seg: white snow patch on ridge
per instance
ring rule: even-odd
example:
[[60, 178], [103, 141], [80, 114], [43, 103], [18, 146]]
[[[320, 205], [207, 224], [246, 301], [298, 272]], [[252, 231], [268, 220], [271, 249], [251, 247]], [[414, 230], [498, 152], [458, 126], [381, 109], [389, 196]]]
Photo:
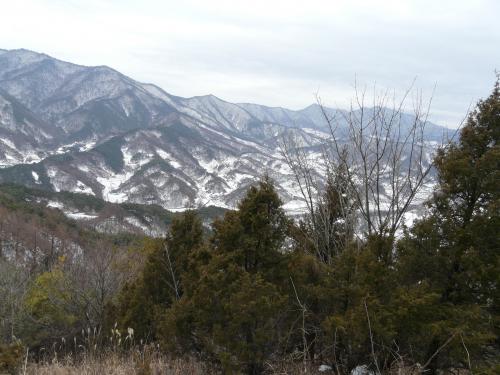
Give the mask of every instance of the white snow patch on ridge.
[[331, 138], [331, 135], [325, 132], [310, 128], [302, 128], [303, 131], [311, 135], [318, 137], [318, 138], [327, 139]]

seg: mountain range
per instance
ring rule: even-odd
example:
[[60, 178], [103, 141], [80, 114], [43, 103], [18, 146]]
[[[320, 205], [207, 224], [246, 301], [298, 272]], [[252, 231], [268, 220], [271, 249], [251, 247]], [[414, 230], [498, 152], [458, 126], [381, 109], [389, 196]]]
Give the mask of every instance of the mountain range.
[[[315, 104], [301, 110], [296, 110], [245, 103], [230, 103], [211, 95], [184, 98], [172, 95], [155, 85], [138, 82], [106, 66], [88, 67], [61, 61], [44, 54], [21, 49], [17, 50], [0, 50], [0, 183], [13, 183], [53, 192], [67, 191], [88, 194], [112, 203], [154, 204], [170, 210], [181, 210], [187, 207], [214, 206], [228, 208], [234, 207], [250, 185], [266, 172], [273, 178], [287, 210], [293, 211], [302, 205], [300, 192], [291, 171], [279, 150], [279, 141], [293, 137], [313, 160], [321, 158], [321, 151], [329, 136], [329, 130], [319, 106]], [[428, 148], [428, 163], [434, 147], [449, 130], [429, 122], [424, 139]], [[412, 123], [414, 117], [408, 113], [402, 120]], [[346, 131], [346, 126], [340, 126], [339, 131]], [[321, 174], [320, 162], [316, 173]], [[327, 108], [332, 113], [339, 110]]]

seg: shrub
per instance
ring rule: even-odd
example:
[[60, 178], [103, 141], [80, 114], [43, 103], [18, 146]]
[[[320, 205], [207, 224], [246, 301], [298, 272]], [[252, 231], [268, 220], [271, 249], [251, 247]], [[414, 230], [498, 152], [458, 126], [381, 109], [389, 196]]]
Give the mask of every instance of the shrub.
[[0, 373], [16, 374], [18, 370], [21, 366], [23, 354], [23, 349], [20, 344], [2, 345], [0, 343]]

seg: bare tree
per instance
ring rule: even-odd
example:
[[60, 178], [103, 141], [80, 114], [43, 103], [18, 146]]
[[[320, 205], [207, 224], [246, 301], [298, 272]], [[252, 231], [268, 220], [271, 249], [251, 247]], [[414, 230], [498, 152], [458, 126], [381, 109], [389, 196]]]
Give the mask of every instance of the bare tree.
[[[318, 98], [323, 115], [330, 131], [332, 157], [345, 166], [348, 176], [347, 180], [351, 187], [360, 213], [365, 221], [367, 234], [394, 235], [407, 211], [432, 168], [432, 163], [426, 159], [425, 130], [428, 123], [428, 117], [431, 100], [424, 107], [421, 92], [414, 97], [412, 119], [403, 113], [408, 99], [413, 90], [413, 85], [405, 92], [400, 100], [386, 92], [378, 94], [374, 88], [371, 105], [368, 104], [366, 89], [361, 89], [355, 84], [355, 96], [349, 111], [337, 111], [331, 116]], [[341, 139], [338, 130], [342, 123], [346, 125], [346, 139]]]
[[30, 280], [30, 276], [23, 267], [14, 264], [4, 259], [0, 258], [0, 341], [11, 342], [15, 341], [17, 336], [19, 335], [18, 330], [22, 324], [22, 320], [24, 317], [23, 302]]
[[[282, 141], [282, 153], [291, 169], [305, 201], [310, 217], [318, 217], [318, 197], [325, 180], [332, 171], [342, 171], [341, 185], [336, 187], [341, 195], [348, 193], [354, 204], [345, 207], [343, 220], [352, 222], [351, 214], [353, 205], [362, 221], [359, 232], [369, 235], [375, 234], [380, 235], [394, 236], [420, 190], [426, 181], [432, 168], [431, 152], [435, 146], [427, 143], [425, 138], [428, 125], [428, 116], [432, 98], [424, 102], [421, 92], [414, 91], [413, 84], [397, 99], [396, 94], [388, 91], [379, 92], [375, 86], [372, 95], [368, 95], [366, 88], [360, 89], [355, 82], [355, 92], [349, 110], [331, 110], [324, 106], [319, 95], [317, 101], [330, 135], [322, 150], [322, 168], [328, 172], [322, 177], [317, 160], [312, 160], [303, 148], [289, 140]], [[411, 97], [412, 115], [405, 114]], [[313, 222], [314, 227], [321, 227], [321, 222]], [[441, 144], [448, 141], [443, 133]]]
[[322, 146], [319, 158], [311, 158], [310, 153], [297, 142], [292, 136], [281, 141], [280, 146], [281, 153], [291, 170], [305, 205], [306, 214], [303, 219], [300, 226], [303, 235], [307, 240], [318, 258], [329, 264], [346, 246], [353, 239], [356, 220], [355, 208], [351, 188], [348, 183], [343, 164], [337, 164], [329, 159], [327, 147]]
[[124, 266], [126, 262], [126, 256], [125, 252], [105, 240], [101, 240], [96, 242], [94, 246], [88, 246], [85, 250], [82, 259], [76, 259], [70, 266], [68, 272], [71, 276], [71, 283], [74, 287], [74, 295], [79, 301], [80, 306], [85, 306], [87, 310], [86, 315], [88, 322], [94, 326], [102, 324], [105, 317], [105, 310], [107, 305], [118, 292], [130, 276]]

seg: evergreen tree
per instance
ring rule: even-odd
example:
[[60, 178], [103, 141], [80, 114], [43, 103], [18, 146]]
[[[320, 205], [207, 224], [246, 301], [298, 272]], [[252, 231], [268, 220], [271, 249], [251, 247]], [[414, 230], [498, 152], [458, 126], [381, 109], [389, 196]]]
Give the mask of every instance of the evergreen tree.
[[213, 248], [219, 253], [230, 254], [234, 262], [240, 265], [246, 271], [252, 273], [262, 272], [268, 279], [272, 279], [276, 276], [274, 266], [282, 260], [282, 251], [288, 225], [288, 220], [282, 207], [282, 202], [278, 196], [270, 179], [266, 175], [258, 185], [250, 187], [246, 195], [238, 205], [238, 210], [227, 214], [223, 220], [216, 220], [213, 226], [214, 234], [211, 240]]
[[369, 236], [366, 240], [351, 243], [335, 260], [330, 267], [329, 272], [328, 287], [331, 297], [329, 310], [322, 323], [326, 341], [325, 345], [333, 349], [328, 353], [341, 371], [348, 373], [351, 369], [360, 364], [366, 364], [375, 372], [387, 370], [395, 359], [390, 352], [394, 349], [394, 340], [397, 328], [394, 321], [393, 290], [396, 285], [395, 280], [394, 259], [379, 255], [389, 253], [393, 247], [393, 238], [376, 235]]
[[[294, 248], [293, 267], [289, 268], [307, 311], [307, 339], [309, 347], [309, 358], [313, 359], [317, 355], [325, 356], [336, 363], [337, 370], [347, 372], [360, 363], [372, 364], [375, 370], [378, 365], [385, 366], [386, 353], [390, 351], [395, 333], [390, 304], [395, 279], [393, 250], [394, 246], [394, 238], [380, 234], [374, 234], [363, 240], [354, 238], [356, 211], [353, 196], [345, 182], [345, 172], [340, 169], [330, 175], [323, 195], [319, 198], [312, 217], [307, 217], [296, 226], [292, 226], [292, 233], [294, 240]], [[377, 364], [373, 356], [370, 338], [370, 329], [376, 337]], [[367, 309], [370, 310], [371, 328], [368, 324]], [[314, 254], [314, 260], [309, 258], [306, 254]]]
[[[413, 347], [413, 353], [421, 363], [426, 363], [433, 374], [440, 368], [476, 365], [485, 361], [487, 344], [492, 344], [499, 334], [500, 268], [500, 237], [497, 232], [500, 227], [500, 144], [500, 89], [498, 79], [492, 93], [486, 100], [480, 101], [462, 130], [459, 142], [439, 151], [435, 161], [438, 174], [438, 187], [430, 204], [430, 215], [415, 225], [398, 246], [399, 270], [406, 302], [411, 308], [403, 314], [401, 321], [405, 323], [406, 331], [415, 333], [399, 340]], [[499, 349], [497, 340], [496, 356]]]
[[[115, 319], [120, 329], [133, 328], [137, 337], [148, 339], [153, 339], [155, 332], [155, 316], [158, 306], [170, 300], [170, 291], [164, 275], [161, 275], [162, 271], [166, 273], [162, 266], [164, 242], [161, 238], [156, 240], [146, 240], [141, 252], [146, 258], [144, 266], [141, 272], [136, 279], [126, 284], [118, 296], [117, 317], [113, 317], [111, 312], [110, 320]], [[155, 272], [160, 274], [157, 281], [153, 282], [152, 276]], [[114, 310], [115, 306], [110, 306], [108, 310]], [[108, 326], [115, 324], [111, 321], [109, 321]]]
[[281, 206], [281, 202], [270, 179], [266, 177], [255, 187], [251, 187], [238, 206], [238, 210], [226, 213], [223, 219], [215, 222], [208, 250], [200, 250], [194, 258], [191, 274], [196, 280], [188, 281], [189, 285], [181, 299], [167, 312], [162, 332], [168, 346], [184, 345], [185, 350], [199, 350], [202, 355], [219, 364], [225, 373], [240, 373], [257, 374], [263, 372], [265, 360], [277, 351], [281, 334], [281, 322], [286, 312], [286, 295], [283, 291], [286, 280], [286, 256], [283, 252], [288, 221]]
[[137, 337], [147, 339], [156, 339], [157, 324], [168, 307], [182, 296], [184, 275], [187, 270], [191, 254], [203, 243], [203, 230], [201, 222], [194, 211], [187, 211], [175, 217], [165, 240], [151, 240], [146, 242], [144, 252], [147, 257], [143, 270], [135, 281], [126, 285], [119, 298], [118, 309], [118, 321], [121, 328], [134, 328]]
[[[310, 360], [330, 354], [326, 347], [333, 345], [329, 339], [330, 331], [325, 329], [325, 321], [331, 316], [333, 311], [341, 310], [339, 301], [345, 289], [340, 292], [340, 287], [352, 281], [339, 271], [349, 257], [346, 251], [350, 253], [354, 235], [355, 215], [353, 199], [346, 181], [345, 172], [340, 165], [337, 170], [330, 172], [323, 193], [318, 198], [313, 210], [296, 224], [290, 225], [290, 234], [293, 241], [293, 252], [288, 265], [290, 278], [293, 283], [289, 303], [291, 309], [297, 311], [297, 315], [294, 319], [303, 319], [303, 327], [293, 330], [294, 336], [288, 343], [303, 352], [304, 342], [308, 349], [306, 355]], [[306, 330], [304, 336], [302, 330]]]

